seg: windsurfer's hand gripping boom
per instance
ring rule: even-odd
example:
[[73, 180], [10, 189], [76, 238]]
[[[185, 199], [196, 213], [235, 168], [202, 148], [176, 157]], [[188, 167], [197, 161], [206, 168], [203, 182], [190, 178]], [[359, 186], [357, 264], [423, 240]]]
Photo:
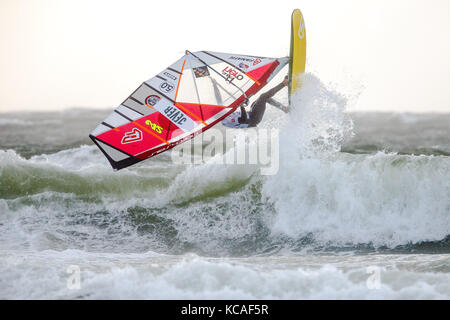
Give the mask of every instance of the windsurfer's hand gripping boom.
[[[268, 103], [273, 106], [281, 110], [286, 113], [290, 112], [289, 111], [289, 107], [284, 105], [281, 103], [272, 98], [268, 98], [270, 99], [267, 99], [267, 103]], [[282, 83], [283, 83], [284, 86], [288, 86], [289, 83], [288, 76], [286, 76]]]
[[244, 124], [248, 124], [248, 127], [254, 127], [258, 125], [261, 121], [265, 112], [266, 107], [266, 103], [268, 103], [284, 111], [284, 112], [288, 112], [289, 108], [283, 105], [272, 98], [275, 94], [283, 88], [288, 86], [288, 77], [286, 76], [284, 80], [278, 85], [266, 92], [261, 95], [251, 106], [251, 110], [248, 115], [244, 107], [241, 105], [241, 116], [239, 119], [239, 123]]
[[234, 113], [224, 120], [222, 123], [226, 126], [234, 128], [243, 128], [256, 127], [261, 121], [265, 112], [267, 102], [268, 103], [280, 109], [285, 112], [289, 112], [289, 108], [278, 102], [272, 98], [275, 94], [288, 85], [289, 81], [287, 75], [284, 80], [279, 84], [273, 88], [259, 96], [257, 100], [252, 103], [250, 112], [248, 114], [245, 109], [246, 103], [241, 104], [240, 108], [240, 112]]

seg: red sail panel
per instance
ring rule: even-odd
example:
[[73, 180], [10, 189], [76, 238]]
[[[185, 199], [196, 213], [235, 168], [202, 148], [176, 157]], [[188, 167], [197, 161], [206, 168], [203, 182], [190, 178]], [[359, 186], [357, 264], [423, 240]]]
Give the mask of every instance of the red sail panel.
[[202, 104], [180, 103], [177, 104], [181, 105], [192, 113], [196, 115], [198, 119], [202, 119], [203, 121], [207, 121], [212, 117], [224, 110], [225, 106], [221, 106]]
[[267, 71], [273, 67], [274, 67], [274, 64], [279, 64], [276, 62], [272, 62], [274, 63], [269, 63], [265, 65], [251, 71], [247, 73], [248, 76], [259, 81], [263, 78]]
[[147, 116], [114, 129], [108, 131], [97, 136], [98, 139], [116, 148], [124, 151], [129, 154], [136, 156], [150, 149], [162, 144], [166, 145], [170, 144], [169, 140], [183, 133], [184, 132], [159, 113], [154, 113]]

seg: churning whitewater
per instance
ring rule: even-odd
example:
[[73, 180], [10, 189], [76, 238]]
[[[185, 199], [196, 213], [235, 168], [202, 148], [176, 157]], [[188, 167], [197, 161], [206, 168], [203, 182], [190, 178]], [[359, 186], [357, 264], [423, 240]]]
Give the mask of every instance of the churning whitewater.
[[[450, 145], [450, 114], [345, 113], [346, 97], [328, 88], [314, 75], [306, 74], [302, 89], [292, 98], [293, 110], [288, 116], [276, 109], [268, 109], [261, 127], [279, 129], [279, 167], [276, 175], [264, 176], [256, 165], [183, 164], [171, 162], [171, 153], [167, 152], [115, 173], [99, 150], [87, 139], [87, 132], [111, 110], [71, 109], [61, 112], [2, 113], [0, 120], [0, 298], [47, 298], [230, 299], [311, 299], [360, 298], [425, 299], [450, 298]], [[73, 267], [81, 272], [80, 287], [73, 289], [68, 283]], [[370, 283], [373, 269], [379, 272], [379, 284]], [[287, 103], [284, 91], [277, 98]], [[192, 143], [202, 143], [198, 136]]]

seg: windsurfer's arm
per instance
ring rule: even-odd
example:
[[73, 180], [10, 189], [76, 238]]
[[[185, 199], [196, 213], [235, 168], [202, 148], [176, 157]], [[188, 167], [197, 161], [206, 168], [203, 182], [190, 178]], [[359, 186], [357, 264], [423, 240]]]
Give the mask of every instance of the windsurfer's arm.
[[262, 99], [267, 101], [267, 100], [271, 98], [279, 91], [285, 86], [284, 83], [281, 83], [266, 92], [262, 94], [261, 95], [258, 99]]
[[259, 99], [262, 99], [267, 100], [273, 97], [276, 93], [280, 91], [283, 87], [288, 86], [288, 78], [286, 77], [281, 83], [269, 90], [261, 95]]
[[288, 86], [288, 79], [286, 76], [285, 79], [278, 85], [261, 95], [259, 98], [264, 100], [268, 103], [278, 108], [287, 113], [289, 109], [285, 106], [273, 99], [272, 97], [283, 88], [283, 87]]
[[289, 112], [289, 108], [286, 106], [285, 106], [279, 102], [272, 98], [269, 98], [266, 102], [273, 106], [287, 113]]

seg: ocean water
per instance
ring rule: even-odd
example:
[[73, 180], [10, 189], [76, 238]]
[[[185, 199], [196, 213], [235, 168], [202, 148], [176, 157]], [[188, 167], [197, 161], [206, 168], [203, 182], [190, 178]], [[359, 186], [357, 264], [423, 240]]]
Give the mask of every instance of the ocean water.
[[[102, 154], [90, 141], [87, 134], [112, 111], [76, 108], [56, 112], [0, 113], [0, 299], [361, 299], [450, 299], [450, 114], [418, 114], [346, 112], [347, 98], [323, 84], [318, 78], [310, 74], [305, 79], [304, 88], [293, 98], [293, 110], [288, 116], [269, 107], [260, 128], [279, 128], [279, 169], [276, 175], [264, 176], [255, 165], [182, 164], [171, 162], [171, 152], [165, 153], [126, 169], [114, 172]], [[285, 99], [282, 91], [277, 98]]]

